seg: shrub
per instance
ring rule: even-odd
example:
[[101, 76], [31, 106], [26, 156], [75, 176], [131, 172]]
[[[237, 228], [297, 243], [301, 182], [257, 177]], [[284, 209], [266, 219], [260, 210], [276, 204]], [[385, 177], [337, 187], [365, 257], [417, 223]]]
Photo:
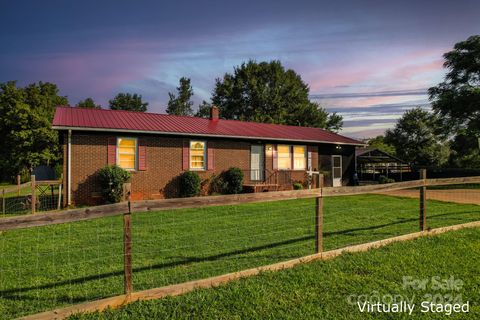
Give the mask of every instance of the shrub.
[[223, 181], [224, 183], [223, 192], [227, 194], [237, 194], [242, 192], [243, 188], [243, 181], [244, 175], [242, 171], [238, 168], [234, 167], [232, 167], [223, 173]]
[[57, 163], [54, 167], [54, 170], [56, 179], [60, 179], [61, 175], [62, 177], [63, 171], [63, 165], [61, 163]]
[[296, 190], [302, 190], [303, 188], [303, 187], [302, 183], [298, 182], [294, 182], [293, 185], [293, 189]]
[[380, 184], [393, 183], [396, 181], [393, 179], [385, 177], [387, 176], [382, 175], [381, 174], [378, 178], [378, 183]]
[[199, 176], [196, 172], [188, 171], [186, 171], [180, 175], [180, 196], [183, 197], [191, 197], [199, 195], [201, 190], [201, 180]]
[[[32, 174], [30, 170], [24, 168], [24, 169], [21, 170], [19, 174], [20, 176], [20, 183], [22, 183], [29, 182], [31, 179], [31, 174]], [[13, 175], [11, 178], [11, 182], [12, 184], [16, 184], [17, 182], [17, 175]]]
[[223, 193], [226, 187], [222, 174], [218, 174], [220, 175], [212, 175], [209, 185], [209, 194], [219, 194]]
[[123, 190], [123, 184], [129, 180], [130, 176], [129, 172], [121, 168], [116, 165], [112, 165], [100, 169], [99, 173], [99, 177], [102, 190], [102, 195], [107, 203], [116, 203], [121, 201]]

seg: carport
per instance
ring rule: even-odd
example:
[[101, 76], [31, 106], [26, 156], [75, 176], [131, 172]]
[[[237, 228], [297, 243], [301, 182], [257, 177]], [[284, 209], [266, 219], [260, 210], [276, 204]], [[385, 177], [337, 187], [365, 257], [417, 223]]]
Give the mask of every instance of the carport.
[[412, 171], [410, 164], [392, 155], [375, 148], [358, 148], [356, 151], [356, 165], [359, 181], [376, 181], [380, 175], [384, 175], [385, 177], [395, 179], [395, 181], [403, 181], [403, 175]]

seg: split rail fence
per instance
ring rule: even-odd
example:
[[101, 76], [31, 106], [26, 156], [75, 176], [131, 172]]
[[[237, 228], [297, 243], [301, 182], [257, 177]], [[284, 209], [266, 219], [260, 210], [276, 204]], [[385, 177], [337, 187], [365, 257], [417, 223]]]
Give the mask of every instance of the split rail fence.
[[[76, 312], [99, 310], [137, 300], [156, 298], [184, 293], [199, 287], [208, 287], [268, 270], [278, 270], [309, 261], [334, 257], [345, 251], [361, 251], [388, 243], [461, 228], [480, 226], [480, 189], [467, 187], [480, 184], [480, 177], [427, 179], [424, 171], [419, 180], [379, 185], [348, 187], [323, 187], [323, 176], [319, 176], [318, 189], [157, 200], [137, 201], [32, 215], [8, 217], [0, 219], [0, 271], [0, 313], [10, 318], [32, 314], [31, 319], [63, 318]], [[429, 188], [437, 188], [440, 192], [460, 191], [467, 198], [475, 197], [478, 202], [439, 201], [429, 198]], [[36, 270], [42, 277], [31, 276]], [[56, 307], [62, 308], [35, 314]], [[122, 291], [118, 293], [121, 277]], [[122, 216], [121, 222], [115, 219]]]

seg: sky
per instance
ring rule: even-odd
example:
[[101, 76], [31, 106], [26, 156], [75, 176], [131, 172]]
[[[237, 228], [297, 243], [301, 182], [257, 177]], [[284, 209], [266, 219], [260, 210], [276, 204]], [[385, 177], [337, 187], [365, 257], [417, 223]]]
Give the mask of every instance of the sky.
[[317, 101], [330, 112], [337, 112], [345, 118], [342, 134], [357, 138], [372, 137], [391, 127], [404, 111], [415, 106], [429, 108], [427, 89], [442, 81], [444, 74], [442, 54], [452, 49], [454, 44], [480, 32], [480, 1], [407, 1], [273, 1], [181, 1], [138, 1], [106, 0], [100, 1], [30, 0], [0, 1], [0, 82], [15, 80], [22, 86], [33, 82], [48, 81], [59, 85], [61, 95], [67, 95], [71, 105], [89, 96], [104, 107], [119, 92], [141, 93], [151, 112], [165, 112], [169, 92], [174, 92], [180, 77], [190, 77], [193, 85], [195, 105], [210, 98], [215, 80], [250, 58], [259, 61], [280, 60], [285, 67], [295, 70], [310, 87], [311, 99]]

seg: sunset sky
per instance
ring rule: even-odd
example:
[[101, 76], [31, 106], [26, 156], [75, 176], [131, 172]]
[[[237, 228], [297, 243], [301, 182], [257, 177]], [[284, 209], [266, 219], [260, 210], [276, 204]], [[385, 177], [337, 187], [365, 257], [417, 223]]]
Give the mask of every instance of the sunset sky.
[[195, 93], [194, 101], [209, 100], [215, 79], [233, 71], [233, 67], [251, 58], [258, 61], [278, 59], [288, 68], [294, 69], [310, 87], [312, 97], [331, 111], [338, 111], [345, 117], [343, 135], [360, 138], [379, 134], [392, 125], [405, 109], [420, 105], [428, 108], [427, 88], [440, 82], [444, 74], [441, 55], [452, 48], [455, 43], [480, 32], [480, 1], [327, 1], [85, 1], [14, 1], [0, 0], [0, 81], [17, 80], [20, 85], [38, 81], [49, 81], [58, 84], [62, 95], [67, 95], [72, 105], [89, 96], [106, 108], [109, 99], [119, 92], [133, 92], [141, 94], [150, 103], [149, 112], [164, 112], [169, 91], [173, 91], [182, 75], [191, 78]]

